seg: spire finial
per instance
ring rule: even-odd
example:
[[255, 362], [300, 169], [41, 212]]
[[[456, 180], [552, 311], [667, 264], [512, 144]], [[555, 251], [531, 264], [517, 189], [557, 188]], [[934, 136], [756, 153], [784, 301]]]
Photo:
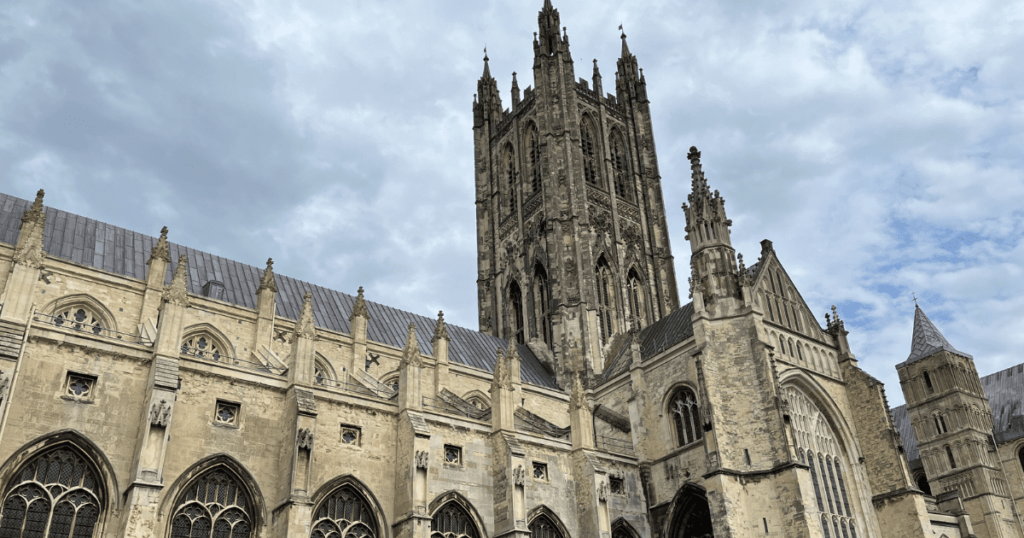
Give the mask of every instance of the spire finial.
[[147, 263], [151, 263], [155, 260], [161, 260], [169, 263], [170, 261], [168, 242], [168, 229], [165, 225], [161, 230], [157, 243], [153, 248], [151, 252], [151, 255]]
[[913, 300], [915, 304], [915, 308], [919, 308], [919, 307], [916, 296], [916, 292], [912, 292], [912, 294]]
[[352, 312], [349, 319], [350, 322], [354, 317], [359, 316], [369, 320], [370, 318], [364, 296], [364, 290], [362, 286], [358, 288], [356, 300], [353, 305]]
[[483, 78], [486, 79], [492, 78], [489, 71], [489, 58], [487, 54], [487, 49], [485, 45], [484, 50], [484, 57], [483, 59], [485, 64], [483, 74]]
[[403, 364], [415, 366], [422, 366], [422, 362], [420, 358], [418, 340], [416, 334], [415, 323], [410, 321], [407, 333], [407, 337], [403, 353], [402, 360]]
[[435, 330], [434, 335], [431, 341], [432, 343], [437, 341], [441, 339], [450, 340], [448, 334], [446, 324], [443, 315], [443, 311], [439, 311], [437, 321], [435, 326]]
[[273, 262], [272, 258], [268, 258], [266, 267], [257, 290], [257, 294], [266, 289], [271, 291], [276, 294], [278, 290], [275, 281], [273, 269]]
[[301, 306], [300, 315], [295, 326], [294, 334], [298, 337], [307, 338], [311, 339], [315, 338], [315, 321], [312, 304], [312, 292], [306, 291], [303, 297], [303, 301]]

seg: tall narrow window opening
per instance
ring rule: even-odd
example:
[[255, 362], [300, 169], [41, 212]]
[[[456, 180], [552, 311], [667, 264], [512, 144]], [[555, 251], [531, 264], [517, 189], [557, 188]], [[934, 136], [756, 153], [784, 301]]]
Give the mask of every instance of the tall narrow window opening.
[[944, 446], [948, 459], [949, 463], [951, 469], [956, 469], [957, 467], [955, 459], [950, 446]]
[[597, 187], [602, 187], [599, 169], [597, 151], [595, 144], [595, 132], [592, 124], [589, 118], [584, 117], [581, 126], [581, 147], [583, 159], [584, 176], [587, 183]]
[[622, 138], [618, 131], [613, 131], [610, 138], [610, 153], [614, 177], [614, 187], [616, 195], [628, 201], [633, 201], [632, 190], [629, 186], [628, 158]]
[[929, 393], [934, 393], [934, 387], [928, 372], [924, 370], [923, 374], [923, 378], [927, 389]]
[[525, 344], [524, 333], [523, 311], [522, 292], [517, 282], [512, 281], [509, 288], [510, 322], [512, 326], [510, 328], [515, 340], [520, 344]]
[[536, 193], [540, 191], [541, 187], [541, 160], [539, 142], [539, 138], [536, 126], [532, 123], [527, 131], [526, 137], [528, 153], [529, 174], [531, 185], [531, 193]]
[[638, 273], [634, 270], [631, 270], [628, 277], [627, 284], [631, 319], [638, 324], [638, 328], [642, 328], [645, 324], [645, 298], [643, 285]]
[[700, 423], [699, 406], [693, 391], [685, 387], [680, 387], [671, 399], [670, 410], [675, 428], [678, 446], [682, 446], [703, 438], [703, 430]]
[[550, 305], [550, 295], [546, 273], [543, 267], [538, 264], [535, 269], [534, 282], [534, 299], [536, 303], [536, 318], [538, 326], [538, 334], [550, 350], [553, 342], [551, 323], [549, 311]]
[[596, 272], [597, 293], [598, 307], [598, 318], [599, 328], [602, 345], [606, 344], [613, 333], [614, 297], [614, 285], [610, 269], [605, 259], [602, 256], [599, 260]]
[[505, 161], [506, 198], [507, 205], [505, 215], [513, 215], [517, 212], [516, 185], [517, 174], [515, 168], [515, 161], [514, 152], [511, 145], [506, 148]]

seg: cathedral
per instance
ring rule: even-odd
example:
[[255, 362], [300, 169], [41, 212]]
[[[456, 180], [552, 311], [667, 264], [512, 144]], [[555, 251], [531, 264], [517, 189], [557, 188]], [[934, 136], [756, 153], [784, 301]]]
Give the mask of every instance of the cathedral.
[[920, 307], [915, 309], [909, 356], [896, 367], [907, 404], [890, 410], [884, 386], [859, 367], [836, 308], [818, 324], [769, 239], [749, 266], [732, 245], [725, 199], [703, 173], [699, 149], [690, 148], [691, 192], [682, 204], [690, 253], [686, 304], [681, 302], [668, 230], [645, 77], [625, 38], [607, 91], [595, 59], [590, 80], [577, 76], [558, 10], [545, 0], [534, 36], [533, 85], [521, 90], [514, 74], [510, 104], [504, 105], [486, 56], [473, 104], [479, 331], [447, 324], [442, 316], [412, 314], [372, 301], [372, 290], [348, 294], [274, 273], [273, 260], [255, 267], [175, 243], [165, 227], [156, 238], [46, 206], [42, 189], [32, 201], [0, 193], [0, 538], [904, 538], [1024, 538], [1024, 364], [981, 377], [970, 354], [952, 345]]

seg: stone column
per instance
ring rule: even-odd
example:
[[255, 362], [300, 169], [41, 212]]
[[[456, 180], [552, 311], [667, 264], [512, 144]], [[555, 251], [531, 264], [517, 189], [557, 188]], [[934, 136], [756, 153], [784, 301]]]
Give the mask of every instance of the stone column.
[[449, 372], [448, 349], [450, 339], [448, 335], [446, 325], [443, 316], [443, 312], [439, 312], [438, 318], [433, 339], [431, 341], [433, 348], [433, 354], [435, 359], [434, 386], [434, 396], [437, 397], [441, 393], [442, 389], [448, 387], [449, 383]]
[[33, 292], [46, 256], [43, 250], [43, 234], [45, 226], [45, 212], [42, 204], [44, 191], [40, 189], [31, 207], [23, 215], [20, 227], [20, 231], [14, 254], [14, 262], [2, 296], [3, 308], [0, 312], [0, 320], [23, 326], [27, 325], [33, 306]]
[[607, 498], [607, 472], [594, 455], [594, 435], [592, 411], [585, 394], [580, 374], [578, 372], [574, 377], [569, 406], [572, 444], [571, 458], [576, 498], [579, 535], [603, 538], [610, 536], [610, 523]]
[[363, 288], [359, 286], [356, 300], [353, 306], [352, 312], [349, 318], [350, 325], [350, 329], [353, 339], [353, 346], [351, 363], [347, 365], [348, 372], [355, 372], [357, 368], [364, 368], [367, 355], [367, 325], [370, 318], [365, 301]]
[[297, 384], [305, 386], [313, 385], [314, 378], [315, 354], [315, 325], [312, 307], [312, 294], [307, 291], [303, 298], [300, 316], [296, 323], [293, 335], [291, 353], [288, 360], [289, 372], [289, 384]]
[[511, 377], [511, 369], [508, 359], [500, 349], [498, 349], [490, 392], [492, 407], [492, 432], [504, 431], [515, 432], [514, 419], [514, 390]]

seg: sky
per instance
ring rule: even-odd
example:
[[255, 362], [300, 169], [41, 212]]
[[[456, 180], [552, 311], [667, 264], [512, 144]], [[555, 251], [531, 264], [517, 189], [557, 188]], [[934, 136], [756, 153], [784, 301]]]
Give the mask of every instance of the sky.
[[[6, 0], [0, 6], [0, 191], [28, 199], [44, 187], [47, 205], [155, 236], [166, 224], [172, 241], [260, 267], [273, 256], [276, 272], [349, 293], [364, 285], [368, 299], [429, 316], [443, 308], [448, 322], [476, 329], [476, 229], [473, 187], [472, 103], [485, 46], [506, 107], [514, 70], [522, 88], [532, 85], [532, 37], [542, 2], [180, 0], [173, 2]], [[671, 239], [684, 301], [689, 253], [680, 206], [691, 188], [687, 149], [697, 145], [709, 183], [725, 197], [734, 246], [752, 263], [767, 237], [819, 323], [835, 303], [861, 367], [886, 383], [891, 405], [903, 402], [894, 366], [909, 355], [914, 305], [912, 294], [954, 347], [973, 355], [982, 376], [1024, 361], [1024, 54], [1024, 3], [1001, 0], [811, 1], [554, 0], [568, 33], [577, 76], [589, 78], [596, 58], [611, 92], [622, 24], [646, 77]]]

